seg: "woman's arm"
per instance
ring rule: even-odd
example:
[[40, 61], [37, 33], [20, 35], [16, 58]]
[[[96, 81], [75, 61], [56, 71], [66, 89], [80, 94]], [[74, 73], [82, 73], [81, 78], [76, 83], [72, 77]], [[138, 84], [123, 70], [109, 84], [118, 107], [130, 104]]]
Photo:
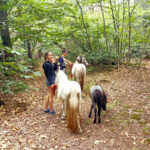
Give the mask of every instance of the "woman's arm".
[[56, 71], [58, 68], [57, 63], [54, 63], [54, 70]]
[[52, 62], [55, 72], [58, 68], [57, 63], [56, 64], [57, 59], [55, 58], [54, 59], [53, 57]]
[[64, 58], [64, 61], [70, 64], [71, 65], [73, 63], [68, 60]]

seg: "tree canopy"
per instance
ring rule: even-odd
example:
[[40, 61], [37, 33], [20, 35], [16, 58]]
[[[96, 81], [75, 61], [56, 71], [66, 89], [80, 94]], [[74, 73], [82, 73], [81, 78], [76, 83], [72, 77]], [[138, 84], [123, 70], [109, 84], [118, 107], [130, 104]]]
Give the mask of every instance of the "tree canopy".
[[1, 72], [0, 74], [2, 83], [6, 82], [11, 73], [11, 75], [18, 74], [18, 70], [22, 73], [18, 75], [22, 77], [25, 71], [21, 69], [30, 70], [35, 63], [35, 54], [39, 49], [43, 53], [47, 51], [51, 51], [56, 55], [61, 55], [61, 50], [59, 45], [68, 49], [70, 58], [75, 60], [76, 56], [83, 53], [91, 64], [110, 64], [113, 62], [119, 66], [122, 63], [127, 63], [134, 58], [140, 62], [143, 58], [149, 58], [150, 56], [150, 15], [149, 16], [150, 1], [144, 0], [143, 1], [137, 0], [39, 0], [0, 0], [0, 29], [1, 33], [0, 46], [0, 54]]

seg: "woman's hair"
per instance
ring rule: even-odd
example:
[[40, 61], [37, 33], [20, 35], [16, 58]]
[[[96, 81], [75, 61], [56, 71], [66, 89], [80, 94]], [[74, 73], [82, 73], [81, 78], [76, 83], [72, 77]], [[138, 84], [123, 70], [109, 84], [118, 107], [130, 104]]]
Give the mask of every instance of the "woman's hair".
[[66, 53], [68, 51], [64, 48], [62, 51], [62, 54]]
[[53, 52], [46, 52], [44, 55], [44, 57], [45, 61], [49, 53], [53, 54], [51, 53]]

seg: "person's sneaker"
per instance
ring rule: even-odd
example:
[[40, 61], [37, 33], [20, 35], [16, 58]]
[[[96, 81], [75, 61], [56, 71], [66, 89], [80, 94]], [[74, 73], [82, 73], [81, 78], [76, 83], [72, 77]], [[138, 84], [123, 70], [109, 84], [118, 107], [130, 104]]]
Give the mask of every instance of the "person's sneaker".
[[56, 113], [54, 109], [51, 113], [50, 111], [50, 114], [55, 114]]
[[50, 109], [46, 110], [43, 111], [46, 113], [50, 112]]

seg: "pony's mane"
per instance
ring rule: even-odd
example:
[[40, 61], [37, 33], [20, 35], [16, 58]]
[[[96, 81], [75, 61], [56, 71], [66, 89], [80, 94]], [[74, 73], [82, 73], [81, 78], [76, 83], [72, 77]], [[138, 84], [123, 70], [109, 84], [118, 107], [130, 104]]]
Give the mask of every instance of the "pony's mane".
[[61, 70], [60, 69], [57, 73], [55, 83], [57, 84], [61, 81], [68, 81], [67, 75]]
[[76, 58], [76, 62], [81, 63], [87, 66], [88, 64], [87, 59], [86, 61], [85, 56], [79, 56]]

